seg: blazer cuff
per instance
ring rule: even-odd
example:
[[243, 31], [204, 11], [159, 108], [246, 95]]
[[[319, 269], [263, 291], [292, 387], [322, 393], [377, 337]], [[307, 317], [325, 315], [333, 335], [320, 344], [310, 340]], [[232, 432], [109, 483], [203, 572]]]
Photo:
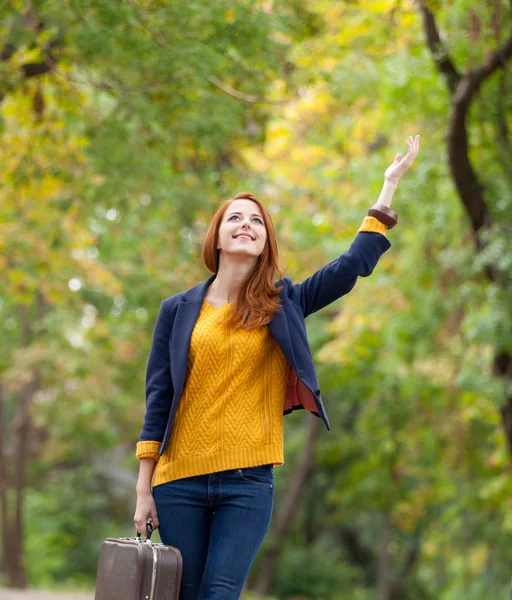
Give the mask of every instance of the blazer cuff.
[[358, 231], [358, 232], [375, 232], [380, 233], [386, 235], [388, 229], [387, 225], [384, 224], [374, 217], [366, 216], [363, 220], [362, 224]]
[[159, 451], [161, 444], [160, 442], [152, 441], [141, 441], [137, 443], [136, 451], [136, 455], [137, 459], [148, 458], [153, 458], [158, 462], [159, 456]]

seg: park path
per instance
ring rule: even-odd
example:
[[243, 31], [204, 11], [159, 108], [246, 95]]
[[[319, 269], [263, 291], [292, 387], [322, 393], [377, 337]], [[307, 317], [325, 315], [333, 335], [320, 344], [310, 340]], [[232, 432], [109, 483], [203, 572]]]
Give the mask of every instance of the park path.
[[46, 592], [30, 590], [25, 590], [21, 591], [17, 590], [0, 589], [0, 600], [93, 600], [94, 594], [77, 594], [62, 592]]

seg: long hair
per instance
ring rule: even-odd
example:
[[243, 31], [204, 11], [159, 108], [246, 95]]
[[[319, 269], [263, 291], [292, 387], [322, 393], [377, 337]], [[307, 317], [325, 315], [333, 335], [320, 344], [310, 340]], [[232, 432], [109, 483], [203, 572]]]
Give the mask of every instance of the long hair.
[[279, 297], [279, 288], [275, 284], [275, 276], [283, 277], [278, 262], [278, 249], [276, 233], [270, 214], [260, 201], [250, 193], [239, 193], [231, 199], [225, 201], [219, 208], [212, 219], [202, 247], [202, 258], [207, 268], [214, 273], [218, 272], [220, 252], [217, 248], [219, 228], [225, 213], [234, 200], [247, 199], [256, 203], [260, 208], [267, 234], [266, 242], [262, 253], [258, 258], [256, 265], [243, 283], [233, 307], [224, 322], [225, 325], [247, 330], [251, 330], [269, 323], [280, 308]]

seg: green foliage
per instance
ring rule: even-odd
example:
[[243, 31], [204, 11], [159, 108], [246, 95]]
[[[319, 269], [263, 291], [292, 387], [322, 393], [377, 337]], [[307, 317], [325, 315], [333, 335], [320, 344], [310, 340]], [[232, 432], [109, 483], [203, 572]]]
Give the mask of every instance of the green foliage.
[[311, 598], [326, 600], [334, 597], [338, 600], [343, 600], [343, 596], [334, 596], [333, 591], [342, 589], [349, 585], [356, 598], [364, 598], [357, 589], [357, 579], [356, 570], [343, 562], [342, 554], [339, 548], [325, 539], [307, 548], [307, 552], [303, 546], [288, 545], [279, 562], [275, 584], [275, 592], [278, 598], [292, 598], [301, 594]]
[[113, 520], [115, 505], [111, 499], [112, 495], [111, 483], [105, 476], [90, 466], [80, 464], [74, 471], [56, 471], [48, 474], [43, 485], [29, 495], [26, 506], [27, 554], [29, 558], [27, 563], [30, 579], [45, 589], [54, 586], [90, 586], [95, 580], [99, 547], [103, 538], [126, 534]]
[[[400, 186], [394, 203], [401, 222], [388, 236], [393, 245], [369, 279], [360, 281], [348, 296], [308, 319], [308, 331], [333, 431], [321, 433], [316, 448], [317, 468], [279, 560], [270, 599], [301, 597], [364, 600], [377, 597], [379, 560], [386, 535], [391, 578], [402, 580], [401, 599], [450, 600], [505, 597], [509, 587], [511, 552], [509, 456], [499, 410], [510, 388], [492, 372], [495, 352], [512, 352], [511, 268], [512, 188], [510, 143], [506, 133], [512, 110], [510, 71], [499, 71], [484, 84], [468, 116], [470, 153], [494, 221], [483, 237], [487, 247], [476, 256], [466, 215], [450, 178], [445, 136], [450, 116], [449, 95], [427, 49], [417, 3], [301, 1], [167, 2], [84, 2], [33, 1], [34, 14], [44, 26], [37, 32], [24, 17], [25, 2], [0, 7], [2, 41], [16, 45], [16, 53], [0, 63], [0, 143], [2, 148], [0, 246], [1, 376], [8, 427], [4, 443], [11, 458], [19, 398], [28, 373], [37, 372], [41, 382], [32, 404], [32, 433], [25, 512], [27, 563], [31, 585], [93, 585], [99, 544], [105, 536], [131, 535], [135, 445], [144, 409], [144, 369], [160, 299], [196, 284], [208, 274], [198, 258], [211, 215], [222, 199], [244, 189], [262, 197], [272, 212], [279, 235], [282, 267], [298, 282], [347, 249], [369, 205], [375, 202], [385, 169], [409, 134], [422, 133], [421, 156]], [[508, 2], [429, 2], [459, 72], [478, 66], [508, 34], [512, 17]], [[286, 419], [286, 465], [276, 473], [278, 501], [285, 495], [304, 444], [304, 410]], [[41, 77], [25, 78], [21, 66], [42, 61], [50, 45], [55, 67]], [[484, 273], [490, 265], [500, 270], [499, 280], [489, 285]]]

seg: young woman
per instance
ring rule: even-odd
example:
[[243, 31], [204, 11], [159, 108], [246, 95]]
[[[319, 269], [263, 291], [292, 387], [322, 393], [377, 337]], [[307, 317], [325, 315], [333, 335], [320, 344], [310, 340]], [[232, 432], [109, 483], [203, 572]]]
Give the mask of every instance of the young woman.
[[304, 318], [352, 290], [358, 276], [369, 277], [382, 254], [392, 247], [385, 234], [397, 221], [397, 214], [389, 208], [397, 185], [419, 152], [419, 136], [407, 139], [408, 153], [404, 158], [399, 153], [385, 173], [384, 185], [377, 203], [368, 212], [349, 250], [304, 281], [294, 284], [287, 276], [275, 282], [279, 271], [276, 235], [270, 215], [259, 200], [250, 194], [239, 194], [221, 205], [212, 220], [202, 249], [203, 261], [214, 275], [197, 286], [162, 301], [153, 336], [146, 374], [146, 411], [137, 453], [140, 464], [134, 520], [138, 532], [144, 533], [148, 519], [159, 531], [163, 543], [177, 547], [183, 555], [183, 573], [180, 600], [238, 600], [252, 563], [270, 525], [274, 500], [273, 465], [283, 465], [283, 415], [304, 408], [330, 426], [320, 393], [306, 334]]

